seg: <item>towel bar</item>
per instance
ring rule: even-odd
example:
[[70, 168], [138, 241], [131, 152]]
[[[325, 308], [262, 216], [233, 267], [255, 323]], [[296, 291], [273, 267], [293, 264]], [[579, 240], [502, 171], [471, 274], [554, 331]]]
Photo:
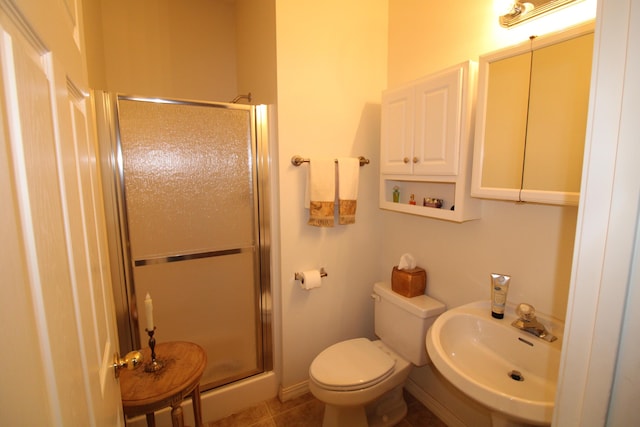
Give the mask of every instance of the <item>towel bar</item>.
[[[298, 155], [294, 155], [291, 159], [291, 163], [296, 167], [302, 165], [303, 163], [307, 163], [310, 162], [310, 159], [306, 159]], [[360, 167], [370, 163], [370, 160], [362, 156], [359, 156]], [[336, 162], [337, 164], [337, 160], [335, 160]]]

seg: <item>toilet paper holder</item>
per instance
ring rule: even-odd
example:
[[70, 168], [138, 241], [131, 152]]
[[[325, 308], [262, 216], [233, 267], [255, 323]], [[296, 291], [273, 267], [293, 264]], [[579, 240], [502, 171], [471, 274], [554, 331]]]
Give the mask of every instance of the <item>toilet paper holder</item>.
[[[324, 268], [325, 267], [321, 267], [319, 271], [320, 273], [320, 277], [327, 277], [328, 274], [326, 272]], [[302, 273], [298, 272], [297, 272], [294, 274], [295, 280], [302, 280], [303, 278], [303, 277]]]

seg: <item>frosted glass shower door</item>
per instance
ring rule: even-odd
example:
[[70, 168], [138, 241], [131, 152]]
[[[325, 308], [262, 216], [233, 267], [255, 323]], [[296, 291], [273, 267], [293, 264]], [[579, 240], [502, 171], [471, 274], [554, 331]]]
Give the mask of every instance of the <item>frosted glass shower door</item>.
[[202, 382], [204, 388], [208, 388], [251, 375], [262, 371], [262, 330], [260, 326], [260, 295], [257, 223], [252, 115], [249, 108], [228, 108], [196, 103], [160, 103], [121, 97], [118, 101], [119, 134], [132, 276], [132, 316], [137, 319], [141, 345], [146, 346], [144, 299], [148, 292], [153, 300], [157, 342], [190, 341], [200, 345], [207, 351], [208, 363]]

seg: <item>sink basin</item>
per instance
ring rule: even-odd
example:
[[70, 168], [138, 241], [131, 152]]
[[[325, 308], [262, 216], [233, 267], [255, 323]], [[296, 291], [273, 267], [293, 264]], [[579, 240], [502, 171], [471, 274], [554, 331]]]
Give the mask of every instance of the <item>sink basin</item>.
[[538, 315], [538, 319], [558, 340], [549, 342], [511, 326], [516, 317], [513, 307], [507, 307], [504, 319], [496, 319], [491, 316], [490, 301], [479, 301], [452, 309], [439, 316], [429, 330], [426, 339], [427, 351], [435, 367], [450, 382], [467, 395], [492, 410], [492, 418], [541, 425], [550, 425], [553, 413], [562, 342], [562, 323]]

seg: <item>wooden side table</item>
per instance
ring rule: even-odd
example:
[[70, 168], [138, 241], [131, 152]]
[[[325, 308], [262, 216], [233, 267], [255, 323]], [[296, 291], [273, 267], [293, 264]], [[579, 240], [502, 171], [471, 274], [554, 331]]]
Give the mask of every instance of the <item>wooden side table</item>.
[[202, 420], [199, 383], [206, 364], [206, 352], [197, 344], [186, 342], [167, 342], [155, 345], [156, 360], [163, 364], [163, 368], [156, 372], [145, 372], [144, 366], [151, 361], [150, 348], [141, 349], [144, 359], [143, 366], [133, 370], [123, 370], [120, 374], [120, 386], [124, 413], [128, 416], [146, 415], [148, 427], [155, 427], [154, 412], [171, 405], [172, 427], [184, 427], [183, 411], [181, 405], [185, 397], [191, 394], [196, 427], [202, 427]]

